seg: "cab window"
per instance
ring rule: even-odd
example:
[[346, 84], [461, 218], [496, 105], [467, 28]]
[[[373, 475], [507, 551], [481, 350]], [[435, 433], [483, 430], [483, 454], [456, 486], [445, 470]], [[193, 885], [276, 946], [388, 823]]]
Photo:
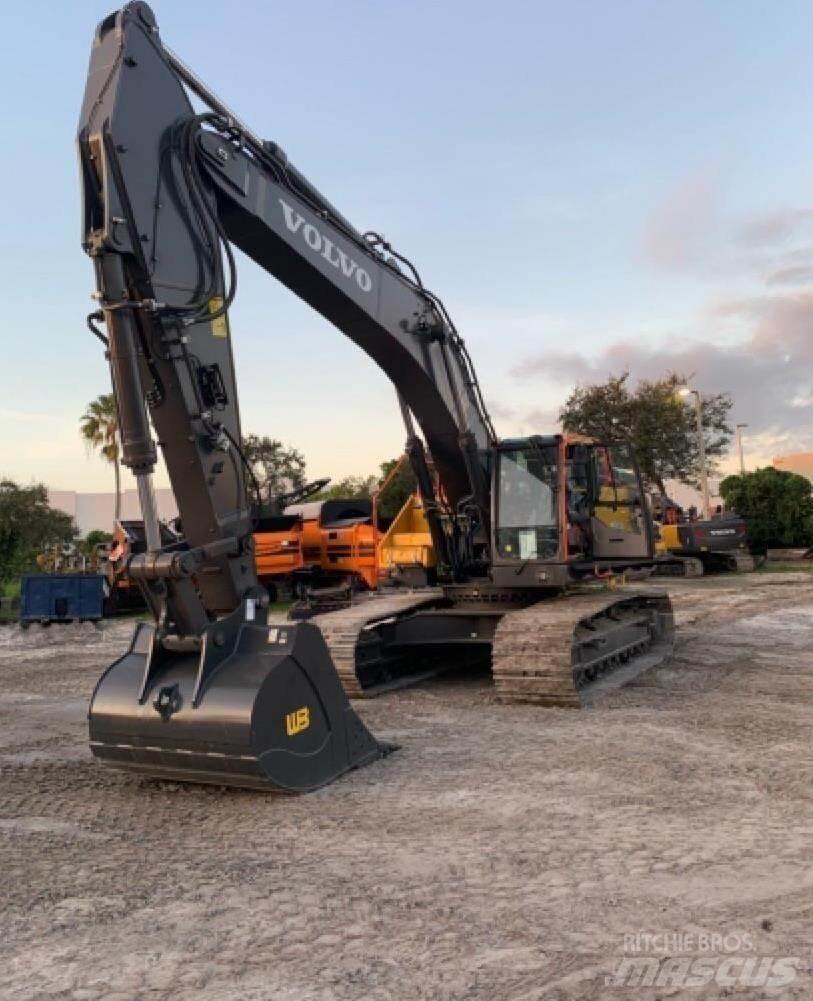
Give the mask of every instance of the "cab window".
[[496, 545], [499, 556], [521, 560], [549, 559], [558, 553], [556, 474], [556, 448], [543, 447], [501, 451], [499, 456], [496, 531]]

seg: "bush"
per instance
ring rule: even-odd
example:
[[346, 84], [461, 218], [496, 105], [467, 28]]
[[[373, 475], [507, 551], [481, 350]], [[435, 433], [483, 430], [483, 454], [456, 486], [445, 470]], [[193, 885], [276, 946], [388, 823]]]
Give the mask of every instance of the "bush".
[[77, 534], [73, 521], [67, 514], [49, 507], [47, 489], [41, 484], [22, 487], [12, 481], [3, 479], [0, 483], [0, 582], [5, 583], [12, 581], [34, 563], [36, 556], [46, 545], [71, 542]]
[[789, 548], [813, 545], [813, 484], [803, 476], [767, 467], [751, 473], [727, 477], [720, 483], [720, 493], [728, 508], [735, 511], [746, 520], [752, 551], [763, 553], [769, 548]]

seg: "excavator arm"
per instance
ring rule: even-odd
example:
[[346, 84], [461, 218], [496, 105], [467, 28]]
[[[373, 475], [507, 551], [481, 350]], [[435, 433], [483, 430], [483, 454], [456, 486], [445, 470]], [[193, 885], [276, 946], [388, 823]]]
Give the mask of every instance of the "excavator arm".
[[[312, 306], [371, 356], [395, 384], [408, 434], [407, 448], [424, 497], [434, 544], [447, 579], [459, 579], [488, 564], [490, 511], [487, 458], [494, 435], [466, 349], [440, 299], [424, 287], [416, 270], [375, 234], [361, 234], [292, 166], [276, 144], [259, 139], [162, 43], [149, 5], [135, 1], [101, 21], [95, 36], [77, 137], [83, 192], [83, 245], [94, 264], [99, 309], [88, 318], [91, 329], [106, 344], [118, 414], [122, 460], [136, 478], [145, 527], [146, 551], [129, 557], [126, 573], [142, 587], [155, 621], [138, 625], [130, 650], [99, 680], [89, 712], [92, 750], [105, 762], [155, 775], [293, 791], [310, 790], [386, 753], [350, 707], [320, 631], [308, 624], [274, 626], [268, 619], [268, 595], [257, 583], [252, 529], [263, 499], [243, 450], [228, 310], [236, 292], [235, 245]], [[152, 485], [160, 447], [184, 529], [182, 544], [163, 547]], [[413, 422], [418, 422], [431, 454], [431, 468]]]
[[[78, 137], [84, 189], [85, 247], [96, 264], [98, 294], [109, 334], [109, 352], [121, 426], [123, 461], [136, 474], [146, 521], [156, 523], [150, 483], [156, 455], [149, 420], [156, 430], [196, 569], [199, 573], [201, 608], [183, 581], [168, 585], [179, 618], [192, 633], [208, 616], [232, 609], [256, 584], [250, 559], [251, 515], [247, 465], [241, 460], [239, 412], [227, 311], [235, 293], [236, 277], [231, 245], [237, 246], [360, 346], [390, 378], [397, 390], [408, 432], [408, 450], [430, 512], [435, 546], [450, 575], [461, 575], [488, 560], [490, 510], [487, 457], [494, 435], [466, 349], [439, 298], [424, 287], [416, 270], [375, 234], [362, 235], [293, 167], [277, 144], [259, 139], [161, 42], [153, 13], [146, 3], [134, 2], [102, 21], [95, 38]], [[423, 433], [443, 495], [436, 498], [423, 447], [412, 422], [413, 415]], [[209, 109], [199, 114], [192, 107], [189, 90]]]

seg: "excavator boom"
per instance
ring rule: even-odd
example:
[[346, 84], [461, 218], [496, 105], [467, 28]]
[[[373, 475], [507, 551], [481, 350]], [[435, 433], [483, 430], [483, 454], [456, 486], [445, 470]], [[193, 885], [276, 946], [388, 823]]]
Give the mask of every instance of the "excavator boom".
[[[135, 470], [151, 469], [156, 458], [141, 397], [127, 392], [127, 373], [160, 327], [159, 342], [143, 352], [151, 367], [144, 375], [148, 391], [158, 398], [163, 387], [161, 356], [169, 351], [185, 364], [175, 365], [182, 393], [173, 393], [150, 413], [165, 452], [171, 435], [188, 454], [195, 451], [195, 429], [187, 427], [195, 410], [202, 416], [227, 404], [216, 430], [203, 426], [205, 435], [240, 441], [227, 312], [236, 288], [231, 243], [240, 248], [366, 351], [396, 385], [407, 422], [417, 419], [444, 491], [443, 502], [461, 526], [466, 518], [467, 547], [430, 517], [435, 545], [452, 574], [464, 572], [477, 534], [480, 550], [486, 550], [490, 513], [483, 455], [495, 437], [466, 349], [439, 297], [423, 286], [416, 270], [373, 232], [363, 236], [292, 166], [278, 144], [257, 138], [161, 41], [150, 6], [135, 1], [104, 20], [97, 30], [78, 135], [83, 175], [86, 250], [99, 257], [106, 287], [118, 290], [105, 311], [107, 322], [123, 329], [111, 338], [111, 362], [122, 417], [124, 461]], [[173, 485], [180, 506], [198, 510], [200, 494], [213, 489], [222, 496], [216, 502], [234, 535], [248, 532], [248, 510], [229, 510], [224, 498], [244, 497], [241, 469], [223, 469], [213, 484], [192, 453], [178, 466], [203, 471], [202, 480], [187, 476]], [[186, 533], [191, 544], [222, 532], [190, 517]], [[195, 115], [187, 86], [211, 109]], [[411, 453], [415, 466], [424, 463], [413, 431]], [[422, 468], [418, 479], [431, 491], [431, 480]], [[236, 590], [221, 598], [228, 608]], [[228, 589], [226, 572], [216, 586]]]

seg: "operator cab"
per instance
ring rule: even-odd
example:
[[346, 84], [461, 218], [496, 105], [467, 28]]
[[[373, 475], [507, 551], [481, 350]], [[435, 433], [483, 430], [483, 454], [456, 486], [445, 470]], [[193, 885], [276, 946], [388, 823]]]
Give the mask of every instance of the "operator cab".
[[579, 436], [552, 435], [505, 440], [499, 444], [493, 470], [493, 524], [494, 582], [503, 586], [562, 587], [576, 576], [584, 576], [599, 571], [619, 570], [653, 558], [653, 540], [640, 473], [629, 445], [622, 443], [601, 443]]
[[560, 551], [559, 524], [560, 459], [558, 442], [553, 438], [535, 438], [505, 441], [498, 449], [495, 474], [496, 482], [493, 494], [496, 500], [494, 549], [497, 559], [520, 561], [557, 559]]

